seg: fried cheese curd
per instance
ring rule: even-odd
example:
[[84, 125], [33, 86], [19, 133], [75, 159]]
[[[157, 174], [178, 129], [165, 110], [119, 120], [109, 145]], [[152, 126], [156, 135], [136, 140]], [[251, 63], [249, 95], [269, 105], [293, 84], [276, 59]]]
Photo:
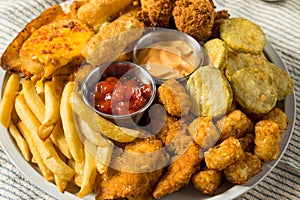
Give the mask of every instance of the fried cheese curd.
[[264, 161], [267, 162], [277, 159], [279, 155], [280, 151], [280, 143], [282, 131], [279, 127], [279, 126], [276, 122], [268, 120], [262, 120], [255, 124], [255, 137], [254, 141], [255, 145], [254, 150], [254, 154]]
[[201, 148], [206, 149], [207, 149], [214, 146], [218, 140], [220, 135], [219, 132], [212, 121], [212, 119], [211, 117], [207, 117], [201, 116], [191, 122], [188, 127], [188, 130], [190, 134], [193, 138], [194, 140]]
[[232, 136], [232, 137], [239, 138], [243, 136], [247, 131], [250, 125], [251, 125], [251, 121], [244, 113], [239, 110], [234, 110], [217, 122], [217, 127], [220, 132], [220, 141], [223, 141], [228, 138]]
[[138, 19], [142, 21], [146, 26], [151, 27], [162, 27], [167, 28], [169, 25], [172, 13], [173, 8], [175, 3], [175, 0], [142, 0], [140, 1], [141, 5], [141, 9], [142, 9], [138, 14]]
[[233, 137], [229, 137], [229, 138], [225, 140], [221, 143], [216, 146], [211, 148], [207, 151], [204, 153], [204, 157], [206, 165], [209, 169], [222, 170], [239, 160], [243, 159], [245, 155], [243, 150], [240, 144], [239, 140]]
[[249, 179], [257, 174], [262, 170], [262, 166], [263, 164], [259, 157], [248, 152], [245, 152], [245, 156], [244, 159], [242, 159], [230, 165], [223, 170], [224, 173], [226, 178], [230, 183], [237, 184], [242, 184], [246, 183]]
[[164, 107], [169, 114], [173, 116], [181, 117], [182, 116], [187, 115], [191, 107], [191, 103], [189, 95], [186, 93], [185, 89], [179, 82], [174, 79], [169, 79], [163, 83], [158, 89], [158, 94], [159, 100], [164, 106]]
[[212, 196], [214, 195], [216, 190], [218, 189], [222, 182], [222, 171], [210, 169], [203, 169], [195, 174], [192, 178], [192, 182], [194, 187], [195, 188], [204, 194]]

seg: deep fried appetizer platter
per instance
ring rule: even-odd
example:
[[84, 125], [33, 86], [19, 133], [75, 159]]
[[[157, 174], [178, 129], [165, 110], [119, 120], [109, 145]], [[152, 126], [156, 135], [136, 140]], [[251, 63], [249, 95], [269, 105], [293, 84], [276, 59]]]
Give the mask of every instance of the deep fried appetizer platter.
[[[8, 72], [0, 105], [0, 123], [8, 130], [26, 161], [38, 168], [45, 179], [56, 184], [59, 191], [64, 192], [70, 187], [75, 188], [72, 192], [81, 198], [91, 194], [98, 200], [111, 199], [128, 199], [132, 200], [159, 199], [177, 192], [189, 185], [204, 195], [213, 196], [222, 193], [222, 184], [239, 185], [245, 184], [253, 177], [260, 173], [265, 163], [278, 159], [280, 155], [280, 141], [289, 124], [289, 120], [280, 103], [293, 92], [294, 85], [293, 81], [286, 72], [268, 60], [263, 51], [266, 43], [265, 35], [259, 26], [247, 19], [241, 18], [231, 18], [226, 10], [217, 11], [212, 0], [75, 0], [71, 4], [67, 13], [58, 5], [49, 8], [25, 27], [11, 43], [1, 57], [1, 67]], [[157, 90], [152, 104], [136, 127], [121, 127], [116, 123], [99, 115], [84, 102], [80, 88], [87, 74], [98, 65], [108, 61], [125, 61], [134, 62], [132, 52], [127, 52], [144, 33], [147, 27], [174, 29], [188, 34], [196, 39], [203, 48], [206, 58], [205, 65], [197, 69], [184, 80], [170, 79], [156, 85]], [[126, 85], [124, 94], [128, 95], [132, 88]], [[109, 85], [105, 88], [101, 86], [100, 91], [113, 86]], [[107, 94], [104, 98], [113, 98]], [[126, 84], [133, 84], [130, 79]]]

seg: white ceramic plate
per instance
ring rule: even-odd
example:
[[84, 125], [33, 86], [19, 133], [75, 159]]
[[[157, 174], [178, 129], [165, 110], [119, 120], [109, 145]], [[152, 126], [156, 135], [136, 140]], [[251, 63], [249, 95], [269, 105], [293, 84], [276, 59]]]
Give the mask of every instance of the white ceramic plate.
[[[280, 154], [278, 159], [268, 163], [265, 163], [261, 172], [251, 179], [244, 185], [238, 185], [234, 186], [226, 182], [218, 189], [214, 197], [210, 197], [203, 195], [191, 186], [186, 187], [177, 192], [162, 198], [162, 200], [195, 200], [193, 199], [202, 200], [216, 200], [233, 199], [248, 191], [266, 177], [276, 165], [284, 153], [287, 147], [293, 131], [295, 120], [295, 97], [293, 93], [278, 105], [285, 111], [289, 119], [289, 124], [287, 130], [283, 134], [280, 145]], [[50, 195], [57, 199], [70, 199], [79, 200], [79, 199], [74, 192], [74, 188], [68, 188], [66, 192], [60, 193], [57, 188], [53, 183], [46, 181], [36, 168], [25, 160], [16, 145], [14, 139], [10, 135], [6, 129], [0, 126], [0, 141], [4, 150], [14, 164], [32, 183]], [[281, 68], [287, 71], [286, 67], [278, 55], [268, 42], [265, 47], [264, 51], [269, 60], [271, 61]], [[6, 73], [2, 70], [0, 70], [0, 94], [1, 94], [8, 77]], [[91, 200], [95, 200], [95, 194], [91, 194], [82, 199]], [[66, 2], [62, 5], [65, 6]]]

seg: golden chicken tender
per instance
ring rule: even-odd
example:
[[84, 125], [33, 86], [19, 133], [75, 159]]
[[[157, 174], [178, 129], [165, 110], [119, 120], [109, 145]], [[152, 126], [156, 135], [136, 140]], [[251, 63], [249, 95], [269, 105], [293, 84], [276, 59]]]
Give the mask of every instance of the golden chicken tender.
[[170, 79], [165, 82], [159, 87], [157, 92], [158, 92], [159, 101], [164, 105], [164, 107], [169, 114], [175, 116], [180, 117], [188, 114], [189, 111], [191, 107], [191, 102], [189, 96], [186, 92], [185, 88], [179, 82], [174, 79]]
[[208, 66], [204, 66], [195, 71], [190, 77], [187, 82], [186, 87], [191, 99], [192, 105], [191, 111], [196, 115], [208, 116], [213, 117], [219, 117], [225, 114], [230, 108], [232, 104], [233, 98], [232, 90], [230, 85], [226, 78], [218, 68]]
[[193, 138], [194, 140], [201, 148], [206, 149], [207, 149], [215, 145], [218, 140], [220, 135], [219, 132], [212, 121], [212, 119], [211, 117], [207, 117], [201, 116], [191, 122], [188, 127], [188, 130], [190, 134]]
[[116, 60], [123, 52], [126, 47], [130, 44], [136, 40], [141, 36], [144, 29], [144, 24], [138, 20], [135, 16], [138, 10], [133, 9], [122, 15], [118, 18], [112, 22], [107, 25], [91, 38], [90, 41], [85, 44], [82, 49], [82, 55], [86, 58], [87, 62], [95, 66], [102, 63]]
[[175, 158], [173, 158], [173, 162], [169, 165], [166, 172], [160, 179], [156, 185], [154, 189], [152, 194], [154, 198], [160, 198], [168, 194], [170, 194], [178, 190], [189, 183], [192, 176], [200, 167], [200, 163], [201, 159], [199, 157], [199, 153], [200, 155], [201, 151], [198, 146], [194, 143], [192, 142], [189, 147], [185, 153]]
[[257, 174], [262, 170], [262, 166], [263, 164], [259, 157], [248, 152], [245, 152], [245, 158], [234, 163], [230, 165], [226, 168], [223, 171], [225, 175], [225, 176], [230, 183], [237, 184], [243, 184], [245, 183], [251, 178]]
[[192, 180], [193, 186], [198, 190], [204, 194], [207, 195], [213, 196], [221, 184], [222, 182], [222, 172], [217, 170], [209, 169], [204, 169], [194, 175], [193, 174]]
[[138, 18], [148, 27], [161, 27], [168, 28], [171, 17], [175, 2], [174, 0], [159, 0], [161, 1], [153, 0], [141, 0], [141, 5], [142, 11], [138, 13]]
[[217, 127], [220, 132], [220, 141], [222, 141], [230, 137], [240, 138], [241, 137], [246, 133], [248, 129], [251, 124], [251, 120], [242, 112], [239, 110], [234, 110], [217, 122]]
[[243, 159], [245, 155], [243, 150], [238, 139], [231, 137], [228, 138], [218, 145], [214, 147], [209, 149], [208, 151], [204, 153], [204, 157], [206, 165], [209, 169], [222, 170], [239, 160]]
[[267, 120], [263, 120], [256, 123], [255, 128], [255, 137], [254, 141], [255, 145], [254, 150], [254, 154], [264, 161], [267, 162], [277, 159], [279, 155], [280, 151], [280, 142], [281, 138], [282, 130], [280, 130], [279, 126], [276, 122]]
[[277, 101], [277, 89], [273, 82], [271, 78], [267, 73], [260, 70], [256, 68], [243, 68], [234, 73], [232, 77], [231, 84], [236, 101], [248, 112], [255, 114], [264, 114], [268, 112], [273, 109]]
[[245, 136], [238, 139], [244, 152], [253, 152], [254, 148], [254, 135], [250, 133], [246, 134]]
[[78, 19], [86, 23], [91, 27], [97, 32], [98, 32], [103, 23], [107, 21], [110, 21], [110, 18], [117, 14], [128, 6], [134, 1], [132, 0], [90, 0], [89, 2], [85, 3], [78, 8], [77, 15]]
[[266, 43], [266, 39], [263, 31], [258, 25], [251, 21], [245, 18], [229, 18], [231, 19], [224, 20], [220, 27], [220, 38], [225, 41], [228, 46], [234, 50], [240, 52], [256, 54], [260, 54], [263, 50]]
[[263, 120], [270, 120], [275, 122], [280, 126], [278, 127], [282, 130], [286, 130], [287, 128], [287, 126], [289, 122], [288, 118], [285, 112], [283, 112], [280, 108], [276, 107], [274, 108], [268, 113], [263, 117]]
[[216, 67], [217, 68], [221, 70], [223, 70], [224, 69], [226, 65], [225, 65], [227, 58], [227, 47], [226, 43], [218, 38], [216, 38], [206, 42], [203, 46], [204, 49], [208, 57], [209, 62], [207, 65]]
[[172, 14], [174, 18], [177, 29], [190, 35], [200, 42], [201, 41], [207, 41], [212, 35], [212, 30], [214, 23], [216, 13], [214, 9], [214, 4], [209, 0], [175, 0], [175, 6]]
[[41, 28], [36, 31], [25, 41], [20, 50], [20, 57], [23, 64], [24, 68], [32, 74], [41, 76], [48, 77], [55, 73], [55, 71], [81, 56], [81, 48], [94, 34], [92, 30], [79, 20], [73, 19], [67, 19], [54, 22], [41, 27]]

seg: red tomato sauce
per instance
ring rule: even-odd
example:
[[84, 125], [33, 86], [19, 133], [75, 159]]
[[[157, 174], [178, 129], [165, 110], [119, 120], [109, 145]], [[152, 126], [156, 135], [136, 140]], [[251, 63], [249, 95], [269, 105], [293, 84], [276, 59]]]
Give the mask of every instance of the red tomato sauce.
[[144, 107], [151, 97], [151, 85], [143, 83], [137, 78], [128, 79], [126, 78], [109, 77], [104, 80], [98, 82], [95, 87], [93, 96], [95, 104], [95, 108], [99, 111], [107, 114], [120, 115], [130, 114], [135, 112]]

